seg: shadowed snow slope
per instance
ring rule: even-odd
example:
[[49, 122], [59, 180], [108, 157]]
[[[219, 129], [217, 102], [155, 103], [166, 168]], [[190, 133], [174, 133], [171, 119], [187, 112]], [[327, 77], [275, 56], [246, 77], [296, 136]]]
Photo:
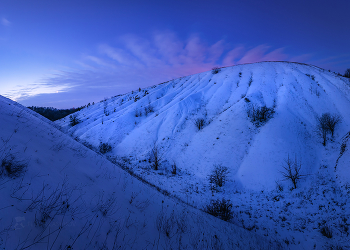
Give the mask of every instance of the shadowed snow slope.
[[[82, 122], [71, 128], [68, 116], [56, 123], [75, 136], [97, 147], [101, 142], [110, 144], [113, 149], [109, 156], [129, 156], [137, 162], [148, 159], [152, 149], [156, 145], [162, 157], [164, 169], [175, 161], [179, 169], [191, 175], [199, 182], [204, 183], [214, 164], [221, 164], [229, 168], [230, 187], [234, 189], [247, 188], [252, 190], [273, 189], [281, 178], [282, 167], [289, 155], [292, 159], [296, 156], [302, 165], [302, 174], [307, 175], [312, 174], [319, 165], [324, 163], [325, 148], [322, 144], [322, 136], [318, 129], [317, 118], [327, 112], [341, 117], [341, 123], [337, 124], [334, 135], [327, 134], [327, 143], [339, 143], [341, 139], [350, 129], [350, 91], [348, 79], [342, 77], [314, 66], [284, 62], [264, 62], [223, 68], [216, 75], [210, 71], [177, 79], [151, 87], [111, 98], [90, 106], [78, 112], [77, 116]], [[265, 106], [270, 112], [266, 122], [252, 122], [252, 111]], [[195, 124], [200, 119], [204, 119], [204, 126], [199, 130]], [[326, 164], [336, 164], [334, 159]], [[349, 175], [345, 175], [344, 179], [349, 180]]]
[[[90, 150], [55, 128], [51, 122], [18, 104], [0, 96], [0, 249], [7, 249], [196, 249], [263, 249], [276, 248], [264, 238], [234, 225], [218, 219], [166, 196], [130, 175], [98, 154]], [[148, 97], [144, 97], [137, 103], [119, 105], [121, 98], [108, 101], [111, 115], [105, 118], [104, 126], [100, 126], [101, 112], [96, 105], [88, 109], [92, 123], [81, 112], [79, 116], [84, 122], [85, 132], [78, 130], [85, 139], [97, 134], [99, 139], [115, 141], [120, 151], [124, 147], [125, 153], [133, 149], [145, 154], [147, 150], [139, 145], [130, 143], [140, 133], [145, 133], [145, 139], [139, 139], [139, 143], [147, 143], [146, 136], [153, 140], [147, 130], [151, 133], [157, 128], [160, 142], [165, 134], [183, 133], [194, 134], [187, 139], [196, 140], [195, 133], [184, 132], [188, 125], [183, 118], [176, 119], [174, 110], [185, 112], [181, 105], [187, 105], [189, 112], [194, 112], [194, 106], [197, 102], [193, 95], [184, 93], [185, 101], [172, 104], [173, 98], [183, 98], [175, 92], [171, 98], [168, 93], [172, 85], [152, 90], [149, 99], [159, 112], [159, 117], [154, 119], [154, 113], [147, 118], [139, 118], [139, 126], [134, 126], [134, 122], [130, 123], [131, 119], [135, 119], [133, 109], [148, 103]], [[171, 119], [178, 124], [167, 123], [166, 119]], [[113, 114], [113, 102], [118, 110]], [[198, 94], [197, 98], [202, 98], [202, 94]], [[180, 132], [173, 131], [178, 127]], [[164, 97], [157, 100], [158, 95]], [[114, 122], [118, 117], [120, 122]], [[95, 118], [100, 120], [94, 123]]]

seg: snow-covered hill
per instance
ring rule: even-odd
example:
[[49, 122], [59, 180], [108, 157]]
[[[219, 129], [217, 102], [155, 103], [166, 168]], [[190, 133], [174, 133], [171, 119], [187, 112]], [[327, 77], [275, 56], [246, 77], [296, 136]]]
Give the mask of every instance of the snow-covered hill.
[[[345, 156], [339, 158], [343, 138], [350, 130], [350, 83], [347, 79], [314, 66], [284, 62], [264, 62], [223, 68], [217, 72], [211, 71], [180, 78], [151, 87], [107, 99], [92, 105], [76, 113], [80, 123], [72, 127], [69, 116], [55, 123], [75, 138], [98, 149], [102, 142], [112, 146], [112, 151], [107, 153], [110, 159], [130, 163], [126, 167], [129, 171], [158, 186], [195, 207], [202, 208], [212, 199], [224, 197], [234, 202], [235, 223], [270, 237], [281, 240], [293, 248], [319, 249], [323, 247], [350, 246], [347, 229], [349, 225], [346, 219], [350, 215], [348, 202], [350, 175]], [[229, 171], [226, 184], [216, 193], [210, 187], [208, 179], [215, 165], [227, 166]], [[300, 163], [302, 179], [297, 182], [297, 189], [292, 189], [292, 181], [283, 179], [283, 173], [288, 157]], [[319, 127], [319, 118], [326, 113], [340, 118], [341, 122], [336, 124], [334, 135], [327, 133], [325, 147]], [[259, 122], [253, 120], [254, 111], [260, 110], [264, 106], [266, 117]], [[158, 170], [154, 168], [154, 151], [161, 160]], [[333, 231], [332, 238], [324, 237], [324, 231], [326, 227]], [[175, 163], [177, 168], [176, 174], [172, 173]]]
[[18, 104], [0, 96], [0, 230], [0, 249], [175, 249], [257, 249], [255, 248], [270, 249], [276, 247], [270, 240], [231, 224], [220, 220], [163, 194], [156, 189], [140, 181], [107, 160], [104, 156], [97, 154], [55, 128], [51, 122]]
[[[328, 139], [336, 142], [350, 130], [350, 87], [348, 79], [340, 77], [317, 67], [293, 63], [273, 62], [265, 62], [224, 68], [218, 73], [207, 72], [177, 79], [149, 88], [108, 99], [78, 112], [78, 118], [83, 122], [70, 128], [69, 116], [57, 123], [68, 130], [75, 136], [97, 147], [101, 142], [111, 144], [113, 148], [112, 155], [135, 157], [140, 160], [147, 159], [154, 144], [159, 148], [164, 160], [175, 162], [180, 169], [195, 175], [199, 180], [204, 180], [214, 164], [221, 164], [230, 168], [230, 179], [234, 180], [237, 187], [245, 187], [256, 190], [275, 188], [275, 182], [281, 179], [279, 171], [288, 155], [297, 156], [302, 163], [305, 174], [311, 174], [324, 160], [325, 148], [322, 144], [322, 138], [317, 129], [317, 118], [326, 112], [339, 115], [343, 121], [337, 126], [334, 137]], [[265, 106], [274, 110], [273, 119], [258, 127], [251, 122], [248, 113], [254, 106]], [[195, 124], [198, 118], [204, 118], [204, 127], [199, 132]], [[145, 108], [154, 110], [146, 115]]]

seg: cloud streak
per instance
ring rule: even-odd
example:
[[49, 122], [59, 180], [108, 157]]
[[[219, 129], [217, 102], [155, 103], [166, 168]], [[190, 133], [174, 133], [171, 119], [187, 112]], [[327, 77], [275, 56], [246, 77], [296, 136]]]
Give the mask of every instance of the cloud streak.
[[11, 22], [5, 18], [3, 17], [1, 20], [1, 24], [6, 27], [7, 27], [11, 26]]
[[[62, 72], [41, 80], [41, 84], [37, 86], [32, 86], [29, 91], [25, 89], [20, 90], [20, 96], [16, 99], [26, 99], [42, 93], [54, 93], [58, 91], [85, 95], [86, 103], [100, 100], [104, 97], [124, 93], [140, 87], [144, 87], [156, 84], [179, 77], [207, 71], [216, 66], [226, 66], [263, 61], [274, 61], [287, 60], [293, 58], [285, 52], [285, 48], [273, 48], [269, 45], [263, 44], [252, 47], [247, 47], [243, 45], [232, 46], [222, 39], [210, 45], [194, 33], [185, 40], [181, 40], [174, 32], [156, 32], [148, 39], [133, 35], [126, 35], [119, 38], [117, 45], [103, 44], [98, 45], [94, 55], [84, 55], [76, 62], [81, 68]], [[304, 56], [299, 54], [299, 58], [307, 58]]]

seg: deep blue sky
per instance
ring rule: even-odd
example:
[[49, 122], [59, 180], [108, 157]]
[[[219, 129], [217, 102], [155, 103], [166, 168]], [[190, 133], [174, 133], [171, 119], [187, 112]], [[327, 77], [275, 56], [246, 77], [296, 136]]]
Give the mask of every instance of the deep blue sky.
[[350, 1], [298, 0], [293, 1], [269, 0], [220, 1], [190, 0], [165, 1], [69, 0], [52, 1], [46, 0], [0, 0], [0, 94], [15, 100], [24, 105], [49, 106], [60, 108], [75, 107], [135, 89], [160, 83], [174, 78], [209, 70], [214, 66], [227, 66], [236, 64], [270, 60], [284, 60], [308, 63], [342, 73], [350, 66]]

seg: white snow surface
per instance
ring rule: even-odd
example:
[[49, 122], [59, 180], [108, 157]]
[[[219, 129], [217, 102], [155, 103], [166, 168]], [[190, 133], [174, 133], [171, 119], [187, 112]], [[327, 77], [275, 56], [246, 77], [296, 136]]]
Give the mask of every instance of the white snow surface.
[[[350, 249], [348, 226], [349, 211], [350, 175], [348, 150], [340, 156], [341, 147], [350, 128], [350, 80], [335, 73], [310, 65], [286, 62], [262, 62], [223, 68], [216, 74], [210, 71], [173, 80], [154, 86], [110, 98], [89, 106], [74, 114], [82, 122], [72, 127], [68, 116], [56, 122], [64, 131], [85, 144], [97, 149], [102, 142], [112, 146], [112, 151], [106, 154], [111, 161], [123, 162], [124, 168], [194, 207], [203, 208], [213, 199], [224, 198], [232, 201], [235, 215], [231, 222], [272, 239], [282, 241], [285, 247], [293, 249], [324, 249], [340, 247]], [[322, 137], [318, 127], [318, 117], [325, 113], [340, 116], [341, 122], [337, 124], [333, 137], [328, 133], [326, 146], [322, 146]], [[292, 189], [292, 183], [281, 176], [287, 157], [300, 161], [302, 178], [296, 189]], [[223, 187], [215, 191], [210, 188], [208, 178], [214, 167], [219, 164], [229, 169], [227, 181]], [[251, 109], [265, 106], [275, 112], [265, 123], [255, 124], [248, 115]], [[151, 151], [157, 147], [162, 162], [158, 170], [152, 169]], [[199, 130], [195, 124], [198, 119], [204, 119], [204, 127]], [[325, 237], [323, 228], [329, 228], [332, 232], [332, 238]], [[171, 170], [176, 163], [177, 173], [172, 175]]]
[[[275, 182], [281, 179], [279, 171], [288, 154], [292, 157], [299, 156], [306, 174], [312, 174], [323, 161], [325, 149], [322, 145], [322, 139], [317, 129], [317, 117], [327, 112], [339, 115], [342, 119], [332, 140], [337, 141], [350, 130], [350, 91], [348, 78], [338, 77], [334, 74], [313, 66], [283, 62], [265, 62], [224, 68], [219, 73], [214, 75], [210, 71], [177, 79], [149, 88], [108, 99], [84, 109], [77, 113], [82, 122], [74, 127], [69, 127], [69, 116], [56, 123], [68, 130], [72, 135], [97, 147], [102, 142], [111, 144], [113, 148], [111, 155], [124, 156], [131, 156], [140, 160], [146, 160], [155, 143], [160, 148], [164, 159], [171, 163], [175, 161], [180, 169], [194, 175], [196, 179], [204, 181], [214, 164], [222, 164], [230, 169], [230, 179], [235, 182], [235, 188], [243, 187], [255, 190], [270, 190], [275, 188]], [[273, 116], [265, 125], [257, 127], [249, 121], [247, 110], [253, 105], [274, 108], [275, 112]], [[199, 132], [194, 123], [197, 118], [204, 118], [206, 125]], [[146, 115], [144, 109], [150, 105], [155, 111]], [[109, 113], [108, 117], [104, 114], [104, 110]], [[135, 117], [140, 111], [142, 116]]]
[[[269, 239], [230, 223], [218, 219], [163, 193], [134, 177], [106, 159], [103, 155], [95, 153], [59, 130], [56, 125], [30, 110], [0, 95], [0, 245], [0, 249], [175, 249], [270, 249], [280, 246]], [[10, 175], [8, 162], [15, 166], [24, 166], [16, 170], [17, 175]]]

